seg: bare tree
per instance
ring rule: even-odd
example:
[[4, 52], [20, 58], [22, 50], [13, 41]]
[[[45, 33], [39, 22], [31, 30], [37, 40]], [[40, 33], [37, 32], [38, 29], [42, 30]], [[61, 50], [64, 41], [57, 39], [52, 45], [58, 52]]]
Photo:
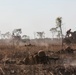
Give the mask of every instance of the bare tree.
[[53, 39], [56, 32], [57, 32], [57, 28], [51, 28], [50, 30], [52, 33], [52, 37]]
[[60, 40], [61, 35], [61, 31], [57, 31], [57, 36]]
[[45, 37], [45, 33], [43, 32], [37, 32], [37, 36], [41, 39]]
[[5, 39], [5, 34], [1, 34], [1, 39]]
[[20, 29], [14, 29], [12, 33], [13, 45], [15, 45], [13, 44], [19, 45], [19, 43], [21, 40], [21, 36], [22, 30]]
[[24, 36], [23, 34], [22, 39], [29, 39], [29, 36], [25, 35]]
[[63, 47], [63, 38], [62, 27], [62, 17], [57, 17], [56, 20], [57, 28], [60, 28], [60, 30], [62, 38], [62, 49]]
[[7, 33], [1, 34], [1, 39], [10, 39], [11, 35], [11, 33], [9, 32], [5, 32]]
[[27, 35], [23, 35], [22, 37], [22, 41], [26, 43], [30, 43], [30, 37]]
[[8, 40], [9, 38], [10, 40], [11, 34], [10, 32], [6, 32], [5, 35], [5, 36]]
[[23, 32], [22, 31], [21, 29], [14, 29], [12, 33], [13, 36], [21, 36], [19, 35]]

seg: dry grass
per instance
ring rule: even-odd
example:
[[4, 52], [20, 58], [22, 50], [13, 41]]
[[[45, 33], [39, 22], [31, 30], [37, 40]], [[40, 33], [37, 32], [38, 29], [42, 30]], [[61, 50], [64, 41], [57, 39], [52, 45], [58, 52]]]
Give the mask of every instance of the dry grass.
[[[56, 66], [61, 65], [62, 65], [61, 61], [59, 65], [59, 63], [57, 64], [54, 63], [45, 65], [40, 65], [42, 64], [36, 65], [21, 65], [13, 64], [9, 64], [3, 65], [5, 64], [1, 63], [2, 59], [7, 58], [15, 59], [16, 61], [21, 59], [25, 57], [25, 53], [26, 55], [28, 51], [29, 52], [32, 54], [39, 51], [39, 50], [50, 51], [55, 51], [55, 52], [61, 49], [62, 49], [61, 45], [50, 45], [46, 47], [47, 46], [32, 46], [26, 47], [28, 46], [24, 47], [26, 46], [21, 46], [17, 47], [16, 45], [16, 47], [7, 45], [0, 45], [0, 65], [5, 74], [6, 75], [52, 75], [51, 72], [53, 68], [54, 70]], [[76, 59], [76, 55], [68, 56], [70, 55], [65, 56], [67, 55], [61, 55], [62, 58], [72, 57], [72, 58]], [[76, 49], [76, 45], [75, 44], [70, 46], [73, 48]], [[1, 70], [0, 74], [2, 72]], [[18, 54], [20, 55], [17, 55]]]

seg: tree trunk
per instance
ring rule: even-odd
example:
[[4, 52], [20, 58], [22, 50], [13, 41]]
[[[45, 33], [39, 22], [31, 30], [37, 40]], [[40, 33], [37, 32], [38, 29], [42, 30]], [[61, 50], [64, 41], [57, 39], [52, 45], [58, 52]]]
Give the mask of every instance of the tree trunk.
[[62, 28], [60, 26], [61, 34], [61, 39], [62, 43], [61, 41], [62, 45], [62, 50], [63, 48], [63, 39]]

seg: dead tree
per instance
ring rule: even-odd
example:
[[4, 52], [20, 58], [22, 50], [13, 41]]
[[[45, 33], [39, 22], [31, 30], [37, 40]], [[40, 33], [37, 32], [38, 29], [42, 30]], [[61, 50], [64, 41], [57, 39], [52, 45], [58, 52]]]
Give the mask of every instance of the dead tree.
[[37, 32], [37, 37], [38, 35], [39, 39], [43, 39], [45, 37], [45, 33], [43, 32]]
[[50, 30], [52, 33], [52, 37], [53, 39], [56, 32], [57, 32], [57, 28], [55, 27], [56, 28], [51, 28]]
[[21, 40], [21, 33], [22, 33], [21, 29], [14, 29], [12, 33], [13, 45], [16, 45], [14, 44], [18, 45], [19, 45], [19, 44]]
[[57, 28], [60, 28], [60, 30], [62, 38], [62, 49], [63, 47], [63, 38], [62, 27], [62, 17], [57, 17], [56, 20]]
[[30, 44], [30, 37], [28, 35], [24, 35], [21, 37], [22, 41], [23, 42], [29, 44]]
[[57, 31], [57, 38], [60, 39], [61, 37], [61, 31]]
[[1, 34], [1, 39], [10, 39], [11, 35], [11, 33], [9, 32], [5, 32], [7, 33]]

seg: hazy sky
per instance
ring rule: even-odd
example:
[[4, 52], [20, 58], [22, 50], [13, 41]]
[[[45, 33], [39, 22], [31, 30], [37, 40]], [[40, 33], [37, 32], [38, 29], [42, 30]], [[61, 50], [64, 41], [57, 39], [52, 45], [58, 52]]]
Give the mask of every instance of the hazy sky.
[[0, 0], [0, 29], [2, 33], [4, 33], [8, 31], [12, 32], [14, 28], [15, 29], [18, 28], [22, 28], [23, 35], [24, 34], [29, 35], [32, 39], [34, 36], [34, 34], [32, 33], [39, 31], [44, 31], [46, 35], [46, 37], [51, 37], [50, 28], [55, 27], [56, 23], [55, 24], [55, 19], [60, 16], [64, 19], [62, 19], [63, 21], [63, 32], [70, 28], [74, 31], [75, 29], [76, 31], [76, 0]]

